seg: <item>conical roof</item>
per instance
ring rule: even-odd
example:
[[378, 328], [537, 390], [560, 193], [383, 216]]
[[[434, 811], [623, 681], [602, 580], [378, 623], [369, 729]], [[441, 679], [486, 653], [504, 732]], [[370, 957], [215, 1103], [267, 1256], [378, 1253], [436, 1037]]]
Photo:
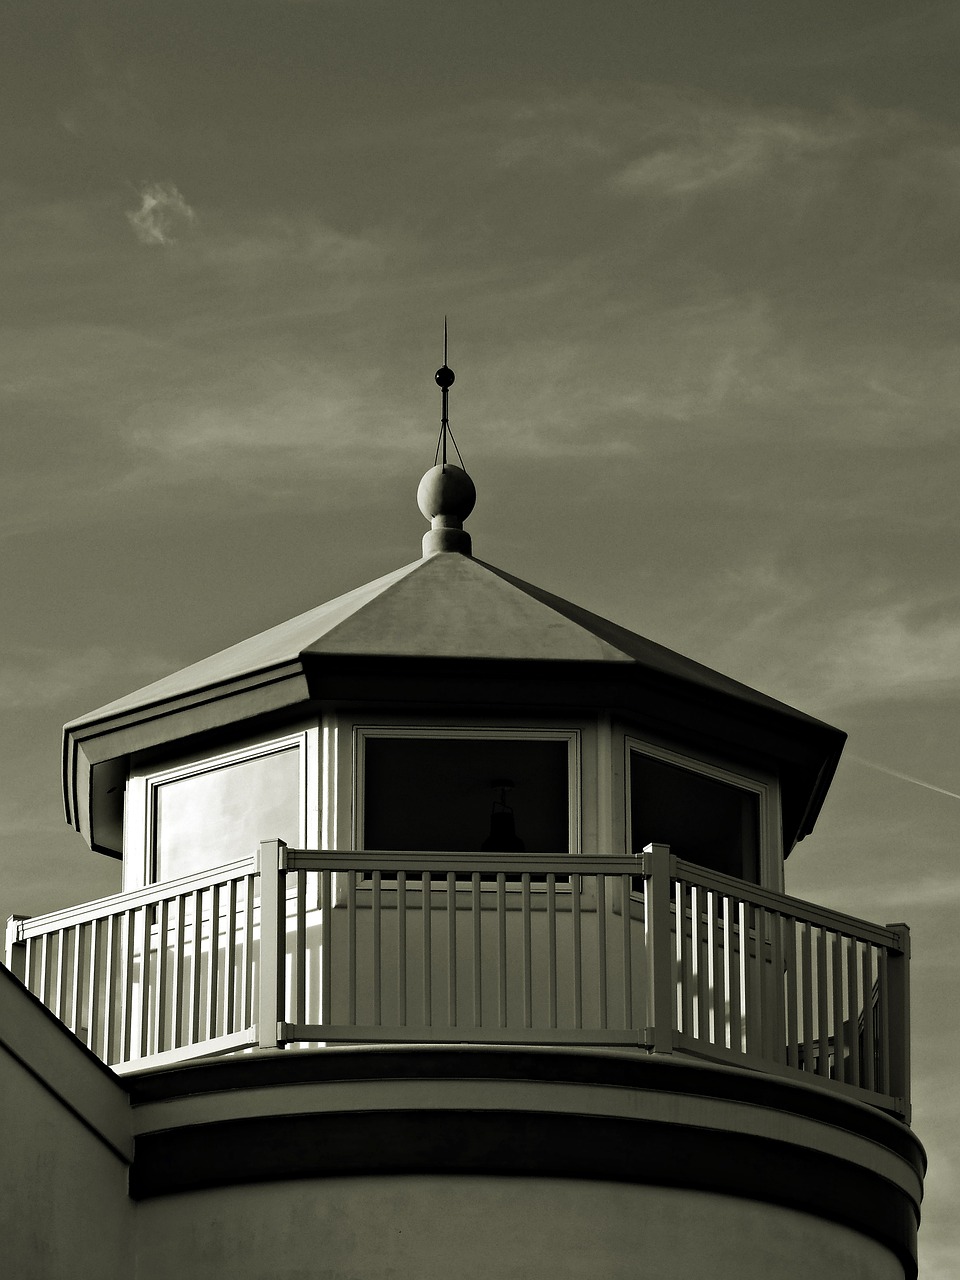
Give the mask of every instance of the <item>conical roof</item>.
[[[267, 716], [291, 716], [330, 697], [380, 699], [384, 710], [397, 701], [481, 705], [496, 683], [501, 706], [565, 704], [639, 710], [671, 728], [784, 762], [781, 775], [788, 847], [811, 826], [837, 762], [844, 735], [799, 711], [465, 553], [445, 551], [434, 553], [71, 721], [64, 729], [64, 792], [67, 817], [96, 849], [116, 854], [120, 846], [119, 803], [128, 755], [147, 748], [169, 748], [181, 741]], [[400, 686], [412, 670], [420, 673], [417, 682]]]
[[470, 556], [447, 552], [420, 559], [76, 719], [68, 730], [200, 693], [297, 663], [306, 656], [484, 659], [549, 662], [630, 663], [759, 705], [803, 716], [786, 705], [675, 652]]

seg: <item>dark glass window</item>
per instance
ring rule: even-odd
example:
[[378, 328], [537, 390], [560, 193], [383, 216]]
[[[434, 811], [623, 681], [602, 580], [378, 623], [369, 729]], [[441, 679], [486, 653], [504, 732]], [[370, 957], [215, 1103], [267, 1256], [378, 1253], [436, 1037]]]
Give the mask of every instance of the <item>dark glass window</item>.
[[631, 816], [632, 848], [635, 853], [651, 842], [668, 844], [677, 857], [756, 884], [759, 879], [759, 797], [756, 793], [633, 750], [631, 754]]
[[369, 850], [474, 852], [569, 853], [568, 743], [563, 740], [429, 738], [368, 736], [364, 744], [363, 846]]

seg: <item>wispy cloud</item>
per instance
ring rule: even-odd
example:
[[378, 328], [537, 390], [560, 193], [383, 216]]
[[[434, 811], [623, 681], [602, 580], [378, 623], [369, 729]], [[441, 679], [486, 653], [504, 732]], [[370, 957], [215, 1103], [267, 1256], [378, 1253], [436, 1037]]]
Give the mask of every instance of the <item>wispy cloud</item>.
[[960, 622], [953, 609], [931, 616], [906, 603], [886, 608], [866, 608], [844, 615], [824, 655], [825, 674], [836, 699], [845, 701], [923, 695], [945, 690], [960, 690]]
[[149, 246], [166, 246], [174, 243], [179, 235], [194, 223], [196, 216], [194, 210], [185, 200], [175, 185], [168, 183], [149, 183], [140, 188], [140, 205], [138, 209], [127, 212], [127, 219], [140, 243]]
[[614, 184], [625, 191], [654, 191], [679, 197], [721, 184], [753, 180], [775, 165], [794, 164], [832, 152], [850, 135], [829, 120], [819, 127], [802, 119], [741, 110], [717, 104], [710, 111], [687, 109], [678, 113], [671, 123], [651, 132], [642, 154], [628, 163], [615, 175]]
[[762, 267], [788, 279], [792, 264], [803, 263], [804, 275], [827, 264], [845, 276], [880, 264], [901, 279], [934, 262], [941, 271], [943, 251], [955, 253], [960, 237], [955, 212], [960, 193], [960, 130], [907, 110], [869, 108], [847, 101], [829, 110], [745, 105], [730, 98], [665, 90], [650, 93], [642, 111], [636, 111], [633, 138], [628, 137], [624, 122], [619, 127], [621, 161], [610, 172], [610, 191], [644, 201], [644, 220], [666, 252], [695, 234], [700, 240], [699, 258], [742, 269]]
[[829, 576], [786, 566], [780, 558], [766, 558], [749, 549], [750, 562], [713, 574], [708, 566], [703, 580], [690, 578], [691, 591], [676, 599], [670, 629], [696, 657], [782, 700], [816, 714], [836, 719], [843, 707], [960, 695], [960, 597], [946, 595], [935, 586], [924, 588], [886, 573], [880, 576], [866, 574], [857, 548], [843, 558], [835, 545]]

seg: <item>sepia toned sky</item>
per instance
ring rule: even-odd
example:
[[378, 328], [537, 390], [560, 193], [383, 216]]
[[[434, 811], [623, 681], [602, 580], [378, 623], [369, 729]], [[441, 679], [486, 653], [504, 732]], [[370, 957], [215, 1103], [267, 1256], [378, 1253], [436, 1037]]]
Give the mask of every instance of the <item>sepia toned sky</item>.
[[480, 496], [469, 526], [478, 556], [847, 730], [849, 746], [817, 830], [788, 861], [788, 892], [880, 922], [907, 920], [913, 928], [915, 1126], [931, 1157], [920, 1275], [945, 1280], [960, 1274], [960, 1088], [960, 857], [960, 91], [960, 9], [952, 2], [613, 0], [597, 5], [561, 0], [190, 0], [11, 0], [0, 20], [0, 629], [0, 910], [35, 913], [118, 889], [116, 863], [90, 853], [63, 822], [58, 782], [61, 723], [417, 557], [423, 527], [414, 492], [436, 444], [442, 315], [450, 315], [451, 424]]

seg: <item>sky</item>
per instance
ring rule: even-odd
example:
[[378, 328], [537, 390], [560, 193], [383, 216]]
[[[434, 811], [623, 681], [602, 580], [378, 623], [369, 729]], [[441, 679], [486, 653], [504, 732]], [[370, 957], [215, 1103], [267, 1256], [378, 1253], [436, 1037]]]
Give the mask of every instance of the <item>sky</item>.
[[960, 1025], [960, 584], [957, 579], [960, 369], [960, 8], [952, 1], [609, 1], [397, 0], [8, 0], [0, 25], [0, 761], [0, 911], [33, 914], [118, 890], [117, 863], [90, 852], [63, 821], [58, 771], [62, 723], [417, 557], [423, 528], [414, 493], [435, 449], [443, 314], [450, 316], [451, 424], [480, 496], [469, 526], [478, 556], [848, 731], [849, 745], [816, 830], [788, 860], [787, 892], [868, 919], [912, 925], [915, 1126], [931, 1158], [920, 1247], [922, 1280], [959, 1275]]

